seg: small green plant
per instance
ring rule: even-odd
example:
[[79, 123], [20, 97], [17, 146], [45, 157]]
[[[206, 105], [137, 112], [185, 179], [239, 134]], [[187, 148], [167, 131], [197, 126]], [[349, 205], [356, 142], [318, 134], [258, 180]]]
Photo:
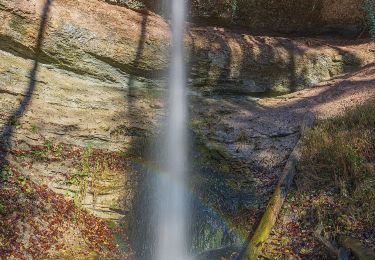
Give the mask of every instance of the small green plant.
[[44, 145], [49, 153], [52, 151], [53, 147], [53, 143], [51, 141], [47, 140], [44, 142]]
[[34, 134], [38, 134], [39, 132], [39, 128], [36, 124], [32, 124], [31, 127], [31, 132]]
[[19, 183], [20, 181], [21, 186], [25, 188], [26, 192], [29, 193], [31, 192], [31, 189], [28, 183], [28, 181], [26, 177], [24, 176], [19, 176], [18, 179]]
[[60, 158], [62, 158], [64, 154], [65, 146], [64, 144], [60, 143], [57, 147], [55, 153], [56, 151], [56, 155]]
[[36, 158], [34, 159], [38, 159], [40, 160], [44, 159], [48, 157], [48, 151], [46, 150], [35, 150], [31, 152], [32, 157]]
[[373, 40], [375, 40], [375, 12], [374, 5], [372, 0], [364, 0], [364, 10], [366, 14], [368, 23], [370, 28], [370, 33]]
[[91, 146], [89, 146], [84, 149], [81, 162], [78, 166], [74, 174], [64, 183], [68, 186], [76, 186], [78, 190], [74, 193], [74, 198], [73, 196], [74, 203], [77, 208], [79, 208], [82, 206], [82, 202], [84, 198], [88, 188], [88, 182], [89, 178], [92, 178], [92, 174], [93, 170], [90, 164], [90, 158], [92, 154], [92, 150]]
[[21, 185], [25, 187], [27, 184], [27, 178], [24, 176], [20, 176], [18, 179]]
[[49, 155], [50, 155], [53, 150], [53, 146], [52, 142], [47, 140], [47, 141], [44, 142], [44, 146], [43, 149], [39, 150], [33, 150], [31, 153], [32, 157], [34, 157], [36, 159], [43, 160], [47, 159]]
[[231, 15], [231, 17], [232, 23], [233, 21], [236, 16], [238, 9], [238, 4], [237, 0], [231, 0], [231, 12], [232, 10]]

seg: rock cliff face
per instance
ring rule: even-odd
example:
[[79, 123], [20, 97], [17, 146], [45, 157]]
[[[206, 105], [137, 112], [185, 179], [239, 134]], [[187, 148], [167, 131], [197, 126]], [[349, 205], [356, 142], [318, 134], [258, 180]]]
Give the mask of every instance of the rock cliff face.
[[[163, 105], [158, 103], [161, 91], [154, 73], [165, 69], [168, 45], [162, 45], [168, 31], [144, 33], [145, 40], [144, 47], [138, 45], [138, 39], [132, 33], [142, 35], [142, 21], [149, 19], [155, 28], [167, 26], [163, 21], [154, 17], [145, 17], [127, 9], [97, 1], [52, 1], [46, 20], [45, 29], [40, 27], [44, 1], [2, 1], [0, 15], [2, 19], [0, 42], [1, 54], [1, 115], [2, 131], [12, 150], [24, 151], [32, 157], [36, 150], [41, 150], [44, 157], [48, 158], [51, 148], [61, 144], [72, 145], [84, 150], [89, 147], [108, 153], [131, 152], [135, 154], [141, 153], [138, 144], [143, 144], [153, 127]], [[45, 183], [55, 191], [65, 194], [85, 192], [78, 202], [105, 218], [118, 219], [124, 216], [124, 212], [131, 206], [123, 201], [130, 201], [135, 184], [127, 178], [130, 167], [114, 171], [108, 169], [102, 181], [103, 191], [93, 192], [91, 182], [94, 165], [86, 165], [90, 175], [83, 178], [79, 183], [85, 185], [67, 185], [70, 179], [81, 172], [83, 165], [74, 165], [73, 158], [64, 162], [49, 163], [44, 160], [36, 160], [33, 168], [25, 173], [31, 175], [40, 183]], [[9, 140], [5, 134], [7, 130], [6, 123], [17, 129]], [[40, 50], [36, 46], [39, 31], [45, 31]], [[18, 118], [8, 118], [16, 111], [22, 108], [27, 112]], [[36, 66], [36, 73], [31, 70]], [[136, 53], [139, 48], [143, 51]], [[99, 13], [93, 14], [96, 9]]]
[[[134, 202], [142, 191], [140, 181], [142, 177], [136, 169], [144, 166], [145, 148], [156, 130], [164, 111], [165, 73], [168, 69], [168, 52], [170, 45], [169, 24], [159, 16], [134, 11], [125, 7], [98, 0], [0, 0], [0, 98], [1, 156], [6, 156], [8, 161], [38, 184], [46, 184], [50, 189], [73, 199], [78, 206], [83, 207], [100, 217], [117, 221], [128, 218], [134, 209]], [[232, 113], [243, 106], [235, 102], [253, 95], [264, 95], [289, 92], [326, 80], [374, 61], [373, 50], [366, 47], [365, 43], [356, 41], [343, 43], [339, 40], [254, 36], [248, 32], [215, 27], [202, 27], [192, 25], [187, 29], [186, 44], [187, 61], [190, 65], [189, 86], [194, 96], [192, 100], [192, 112], [197, 118], [191, 127], [203, 144], [215, 129], [214, 125], [220, 114], [227, 115], [228, 125], [221, 129], [217, 140], [211, 140], [203, 150], [214, 163], [238, 156], [238, 149], [233, 147], [228, 154], [218, 143], [225, 143], [229, 136], [234, 143], [236, 138], [233, 124], [240, 122], [249, 112], [241, 114], [242, 119], [232, 118]], [[205, 199], [210, 200], [211, 193], [217, 193], [212, 201], [234, 215], [255, 206], [247, 201], [253, 194], [250, 172], [242, 175], [240, 182], [238, 176], [247, 165], [237, 168], [224, 164], [220, 170], [233, 173], [214, 177], [214, 172], [198, 182], [207, 184], [210, 188], [203, 187]], [[295, 128], [263, 134], [261, 129], [255, 129], [250, 138], [261, 138], [260, 143], [251, 147], [251, 153], [256, 151], [265, 168], [280, 167], [288, 151], [286, 142], [293, 143], [297, 137]], [[274, 146], [273, 138], [280, 138], [287, 135], [290, 140], [282, 140], [272, 156], [264, 150]], [[230, 198], [223, 201], [217, 187], [231, 188]], [[222, 102], [221, 97], [229, 97], [238, 100]], [[252, 109], [253, 104], [246, 103], [244, 107]], [[209, 182], [216, 177], [219, 184]], [[237, 194], [245, 194], [239, 200]], [[48, 9], [46, 3], [51, 3]]]
[[[163, 20], [154, 16], [146, 16], [121, 7], [111, 5], [98, 1], [58, 1], [53, 1], [47, 19], [44, 38], [40, 54], [40, 61], [47, 64], [54, 64], [61, 68], [80, 74], [87, 74], [103, 80], [116, 81], [124, 81], [124, 75], [153, 77], [155, 72], [163, 71], [167, 64], [166, 60], [168, 49], [168, 26]], [[1, 48], [22, 55], [28, 58], [32, 58], [40, 23], [40, 17], [45, 1], [40, 0], [32, 1], [0, 1], [2, 23], [1, 28]]]
[[[3, 22], [0, 26], [1, 72], [1, 121], [4, 129], [9, 115], [21, 105], [28, 94], [32, 95], [25, 114], [14, 122], [16, 130], [12, 138], [13, 148], [28, 151], [49, 141], [57, 145], [62, 143], [113, 152], [135, 150], [138, 155], [163, 113], [162, 95], [164, 87], [163, 73], [167, 70], [169, 41], [169, 25], [156, 15], [147, 15], [101, 1], [92, 0], [78, 1], [58, 0], [52, 1], [45, 19], [45, 28], [40, 28], [43, 9], [46, 2], [42, 0], [16, 1], [0, 0], [0, 17]], [[190, 82], [192, 88], [203, 94], [253, 95], [269, 91], [287, 92], [328, 79], [345, 71], [367, 63], [373, 60], [359, 45], [342, 47], [333, 42], [303, 39], [292, 40], [280, 37], [253, 36], [245, 32], [239, 32], [213, 27], [198, 27], [190, 26], [185, 43], [191, 67]], [[59, 170], [40, 164], [32, 174], [39, 175], [41, 167], [46, 169], [43, 176], [53, 176], [56, 181], [39, 176], [40, 181], [48, 184], [57, 191], [64, 192], [70, 188], [62, 186], [64, 171], [73, 172], [77, 170], [72, 164], [66, 168], [56, 165]], [[100, 214], [121, 217], [117, 212], [125, 212], [129, 207], [111, 211], [111, 201], [100, 207], [105, 208]], [[132, 196], [124, 178], [119, 176], [120, 190], [127, 190], [126, 196]], [[40, 48], [36, 47], [40, 30], [44, 32]], [[30, 71], [37, 61], [38, 65], [37, 73], [33, 76]], [[28, 93], [31, 83], [36, 85], [34, 93]], [[113, 200], [120, 200], [124, 194], [113, 192], [119, 196]], [[93, 208], [89, 201], [88, 197], [85, 205]]]

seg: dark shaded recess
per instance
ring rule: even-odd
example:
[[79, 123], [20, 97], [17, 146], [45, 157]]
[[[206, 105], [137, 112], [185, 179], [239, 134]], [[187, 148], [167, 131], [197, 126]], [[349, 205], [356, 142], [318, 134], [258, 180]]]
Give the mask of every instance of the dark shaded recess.
[[[232, 0], [228, 1], [222, 0], [186, 0], [188, 8], [190, 21], [200, 25], [204, 25], [230, 27], [239, 29], [250, 30], [254, 33], [259, 34], [293, 34], [303, 36], [303, 35], [322, 34], [328, 33], [337, 35], [356, 36], [369, 29], [364, 19], [366, 16], [353, 18], [349, 21], [345, 22], [341, 19], [328, 21], [322, 17], [323, 4], [329, 2], [326, 0], [314, 0], [310, 1], [302, 0], [281, 0], [275, 1], [253, 0]], [[162, 15], [168, 18], [171, 10], [169, 2], [156, 0], [139, 0], [147, 9]], [[353, 0], [353, 4], [354, 8], [362, 8], [361, 0]]]
[[[246, 0], [226, 1], [210, 1], [209, 4], [200, 0], [193, 0], [192, 9], [193, 18], [199, 21], [201, 17], [208, 22], [211, 20], [219, 24], [228, 24], [228, 19], [231, 19], [233, 25], [238, 25], [246, 27], [256, 31], [265, 32], [265, 31], [274, 32], [282, 32], [289, 33], [301, 30], [311, 31], [315, 29], [316, 24], [322, 22], [321, 12], [322, 8], [322, 0], [307, 1], [303, 0], [294, 0], [266, 1], [260, 0], [250, 1]], [[226, 10], [232, 17], [225, 17], [220, 10]], [[236, 11], [232, 13], [233, 5], [236, 1]], [[212, 13], [210, 16], [204, 15]]]
[[[11, 144], [12, 138], [15, 130], [15, 123], [18, 119], [22, 117], [29, 105], [36, 86], [37, 80], [37, 75], [40, 61], [43, 60], [44, 56], [42, 52], [42, 46], [46, 28], [48, 19], [49, 10], [53, 0], [46, 0], [43, 9], [38, 33], [36, 43], [34, 50], [32, 59], [34, 60], [33, 65], [30, 71], [29, 76], [30, 80], [27, 87], [19, 106], [8, 118], [1, 131], [0, 142], [0, 168], [1, 180], [3, 177], [4, 171], [6, 170], [8, 163], [7, 158], [8, 153], [12, 150]], [[14, 45], [13, 47], [17, 49], [17, 48], [21, 46]]]
[[359, 33], [363, 27], [363, 22], [360, 18], [353, 24], [342, 23], [342, 21], [330, 24], [323, 19], [322, 14], [323, 0], [317, 0], [310, 1], [300, 0], [286, 0], [272, 1], [254, 0], [256, 1], [242, 0], [224, 1], [218, 0], [214, 1], [192, 0], [191, 15], [193, 21], [199, 24], [211, 25], [228, 26], [240, 28], [245, 28], [255, 33], [275, 33], [307, 35], [315, 34], [328, 33], [351, 35], [355, 35]]

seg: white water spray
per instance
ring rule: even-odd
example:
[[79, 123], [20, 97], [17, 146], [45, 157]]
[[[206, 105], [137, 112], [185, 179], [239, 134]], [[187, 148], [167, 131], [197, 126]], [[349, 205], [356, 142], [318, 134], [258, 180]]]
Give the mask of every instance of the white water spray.
[[156, 254], [156, 260], [182, 260], [187, 259], [187, 251], [186, 240], [187, 236], [186, 228], [187, 224], [186, 217], [187, 210], [186, 191], [187, 152], [187, 101], [185, 85], [186, 80], [184, 58], [185, 9], [185, 0], [171, 0], [172, 8], [172, 18], [171, 22], [172, 30], [172, 45], [169, 76], [168, 108], [167, 129], [167, 134], [165, 140], [165, 156], [166, 160], [165, 165], [165, 172], [158, 185], [158, 208]]

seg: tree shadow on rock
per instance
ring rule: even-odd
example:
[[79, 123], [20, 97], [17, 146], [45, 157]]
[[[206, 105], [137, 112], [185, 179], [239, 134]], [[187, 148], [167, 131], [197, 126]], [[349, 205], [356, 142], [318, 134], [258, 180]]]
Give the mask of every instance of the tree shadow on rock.
[[28, 76], [30, 80], [26, 89], [23, 95], [23, 98], [20, 103], [17, 109], [14, 110], [11, 115], [7, 118], [2, 130], [1, 129], [0, 144], [0, 173], [2, 174], [7, 168], [8, 163], [7, 158], [12, 149], [12, 140], [14, 133], [16, 129], [16, 125], [18, 121], [23, 115], [27, 110], [29, 106], [32, 99], [33, 94], [35, 90], [37, 82], [39, 63], [43, 55], [42, 47], [48, 20], [49, 11], [53, 0], [46, 0], [43, 7], [42, 13], [40, 19], [40, 23], [38, 33], [36, 40], [36, 44], [34, 48], [34, 53], [33, 64]]

